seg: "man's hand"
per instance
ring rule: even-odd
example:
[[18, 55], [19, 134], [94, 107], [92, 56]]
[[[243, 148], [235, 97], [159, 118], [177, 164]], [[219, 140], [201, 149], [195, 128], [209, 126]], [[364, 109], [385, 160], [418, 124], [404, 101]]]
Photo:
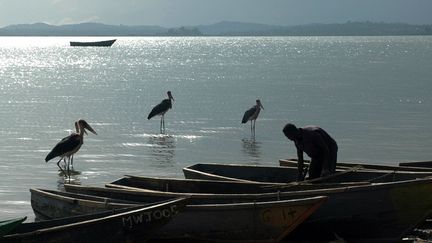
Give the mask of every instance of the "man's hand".
[[297, 180], [298, 181], [303, 181], [304, 179], [304, 175], [303, 174], [299, 174]]
[[321, 173], [321, 177], [329, 176], [331, 173], [328, 169], [323, 169]]

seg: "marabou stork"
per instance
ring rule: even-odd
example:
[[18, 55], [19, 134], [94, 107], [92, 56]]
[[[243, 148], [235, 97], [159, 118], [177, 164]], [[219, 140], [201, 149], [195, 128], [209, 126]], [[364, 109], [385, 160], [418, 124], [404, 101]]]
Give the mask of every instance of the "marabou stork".
[[[57, 163], [57, 165], [64, 174], [69, 176], [70, 178], [69, 165], [72, 156], [79, 150], [83, 143], [84, 137], [84, 133], [87, 134], [86, 129], [91, 132], [97, 135], [97, 134], [93, 129], [86, 121], [82, 119], [75, 123], [77, 133], [73, 133], [70, 135], [64, 138], [58, 143], [55, 146], [47, 156], [46, 155], [45, 161], [47, 162], [52, 159], [56, 157], [60, 157], [60, 159]], [[67, 173], [63, 170], [59, 164], [62, 160], [67, 158], [69, 162], [67, 165]]]
[[251, 121], [251, 133], [253, 137], [255, 134], [255, 126], [256, 120], [260, 112], [261, 108], [264, 109], [259, 99], [256, 100], [256, 105], [255, 105], [246, 111], [242, 119], [242, 124], [246, 123], [249, 121]]
[[[77, 122], [76, 120], [74, 124], [76, 133], [79, 134], [79, 130], [78, 121]], [[73, 153], [70, 157], [70, 169], [71, 167], [73, 170], [73, 156], [74, 158]], [[69, 162], [66, 161], [66, 157], [64, 157], [65, 168], [66, 170], [69, 166], [67, 163]]]
[[164, 116], [167, 111], [172, 108], [172, 101], [174, 101], [174, 99], [171, 93], [171, 91], [168, 91], [167, 94], [168, 95], [168, 99], [161, 100], [163, 101], [157, 105], [152, 109], [147, 118], [149, 120], [153, 117], [157, 115], [159, 115], [161, 116], [160, 127], [160, 132], [165, 131], [165, 127]]

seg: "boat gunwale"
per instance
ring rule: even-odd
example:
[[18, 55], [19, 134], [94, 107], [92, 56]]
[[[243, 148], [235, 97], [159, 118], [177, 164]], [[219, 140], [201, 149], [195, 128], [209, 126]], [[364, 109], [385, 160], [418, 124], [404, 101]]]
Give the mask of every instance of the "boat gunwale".
[[[186, 196], [193, 198], [204, 198], [213, 197], [229, 198], [233, 199], [237, 198], [242, 199], [259, 199], [269, 197], [275, 197], [277, 198], [285, 196], [301, 196], [311, 194], [325, 193], [326, 194], [334, 194], [344, 192], [351, 192], [371, 190], [380, 190], [388, 188], [403, 186], [409, 186], [429, 182], [432, 186], [432, 176], [422, 178], [407, 180], [388, 182], [383, 182], [367, 184], [345, 186], [325, 189], [315, 189], [299, 191], [281, 191], [258, 193], [234, 194], [201, 193], [203, 194], [193, 193], [181, 193], [165, 192], [138, 188], [128, 189], [111, 188], [109, 184], [106, 184], [106, 188], [100, 187], [99, 188], [113, 190], [116, 192], [120, 192], [124, 191], [136, 194], [143, 194], [147, 193], [159, 196], [169, 196], [173, 197]], [[77, 185], [65, 185], [65, 187], [73, 187]], [[97, 190], [99, 187], [89, 187]]]

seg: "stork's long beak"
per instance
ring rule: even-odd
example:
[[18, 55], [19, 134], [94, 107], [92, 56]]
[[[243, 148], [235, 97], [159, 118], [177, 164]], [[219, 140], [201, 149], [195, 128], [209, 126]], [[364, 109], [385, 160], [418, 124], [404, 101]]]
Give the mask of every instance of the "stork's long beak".
[[264, 108], [262, 104], [260, 102], [260, 106], [264, 111]]
[[93, 134], [97, 135], [96, 131], [87, 123], [84, 128], [84, 132], [87, 134], [86, 129], [93, 133]]
[[174, 99], [172, 95], [170, 94], [169, 93], [169, 98], [174, 101]]

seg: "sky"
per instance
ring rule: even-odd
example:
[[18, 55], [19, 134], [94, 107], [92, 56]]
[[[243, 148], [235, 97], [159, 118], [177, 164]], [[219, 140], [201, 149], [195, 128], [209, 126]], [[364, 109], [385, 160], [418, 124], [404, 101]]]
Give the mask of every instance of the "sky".
[[236, 21], [288, 26], [316, 23], [344, 23], [348, 21], [363, 21], [420, 24], [432, 24], [432, 0], [0, 0], [0, 27], [15, 24], [28, 24], [41, 22], [56, 25], [90, 22], [118, 25], [157, 25], [165, 27], [174, 27], [216, 23], [222, 21]]

